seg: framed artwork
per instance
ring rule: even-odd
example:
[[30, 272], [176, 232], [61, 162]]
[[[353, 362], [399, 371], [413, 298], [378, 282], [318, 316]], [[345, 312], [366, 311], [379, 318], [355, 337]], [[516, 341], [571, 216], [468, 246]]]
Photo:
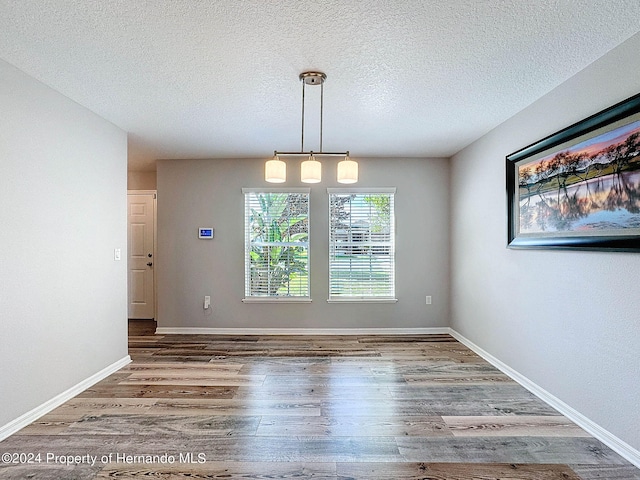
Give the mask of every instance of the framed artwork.
[[636, 251], [640, 250], [640, 93], [518, 151], [506, 156], [506, 171], [508, 206], [508, 247], [513, 248], [537, 248]]

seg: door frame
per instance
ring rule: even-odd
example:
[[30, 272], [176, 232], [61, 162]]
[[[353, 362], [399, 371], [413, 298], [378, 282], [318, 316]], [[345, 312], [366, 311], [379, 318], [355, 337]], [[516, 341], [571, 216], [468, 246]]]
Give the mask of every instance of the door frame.
[[[153, 201], [154, 213], [153, 218], [154, 222], [153, 237], [154, 248], [153, 249], [153, 260], [154, 266], [152, 271], [153, 275], [153, 294], [154, 298], [153, 313], [153, 318], [157, 323], [157, 277], [156, 273], [157, 269], [155, 266], [157, 266], [157, 190], [127, 190], [127, 196], [140, 195], [153, 195]], [[129, 243], [129, 223], [127, 219], [127, 246]], [[129, 286], [127, 285], [127, 294], [129, 294]], [[128, 259], [128, 251], [127, 253], [127, 261]], [[127, 276], [127, 282], [128, 284], [128, 274]], [[128, 272], [128, 265], [127, 270]]]

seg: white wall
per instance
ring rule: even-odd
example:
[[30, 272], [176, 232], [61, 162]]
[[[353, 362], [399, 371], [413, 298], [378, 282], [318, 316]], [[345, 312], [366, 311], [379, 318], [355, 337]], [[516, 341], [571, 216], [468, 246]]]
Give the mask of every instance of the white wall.
[[128, 190], [155, 190], [157, 186], [156, 177], [156, 171], [149, 172], [145, 171], [129, 171], [127, 175], [128, 179], [127, 182], [127, 186]]
[[638, 288], [640, 253], [511, 250], [506, 248], [505, 156], [548, 135], [635, 94], [640, 91], [640, 34], [635, 36], [455, 156], [452, 163], [452, 327], [485, 350], [636, 449], [640, 448], [640, 296]]
[[[448, 196], [449, 168], [447, 159], [360, 159], [360, 180], [356, 186], [395, 186], [397, 237], [396, 278], [397, 304], [327, 304], [328, 292], [328, 200], [326, 188], [340, 186], [335, 181], [335, 160], [323, 161], [323, 182], [310, 186], [311, 249], [310, 260], [312, 304], [243, 304], [244, 286], [244, 202], [242, 187], [274, 186], [264, 182], [264, 160], [250, 159], [223, 160], [162, 160], [158, 162], [158, 254], [156, 259], [158, 284], [158, 327], [255, 328], [411, 328], [447, 326], [449, 315], [449, 225]], [[282, 185], [300, 187], [298, 161], [288, 161], [289, 181]], [[197, 240], [197, 226], [215, 227], [215, 238], [211, 241]], [[204, 295], [211, 295], [213, 306], [209, 315], [202, 308]], [[433, 305], [425, 305], [425, 295], [433, 295]]]
[[[123, 131], [8, 64], [0, 60], [0, 403], [0, 427], [127, 356], [126, 223], [127, 140]], [[114, 263], [114, 250], [121, 247], [123, 261]]]

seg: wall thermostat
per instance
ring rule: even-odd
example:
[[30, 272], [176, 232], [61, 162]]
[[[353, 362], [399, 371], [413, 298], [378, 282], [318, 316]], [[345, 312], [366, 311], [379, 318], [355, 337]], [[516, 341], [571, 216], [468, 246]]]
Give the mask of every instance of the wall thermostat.
[[201, 239], [213, 239], [214, 235], [214, 229], [211, 227], [199, 227], [198, 232], [198, 238]]

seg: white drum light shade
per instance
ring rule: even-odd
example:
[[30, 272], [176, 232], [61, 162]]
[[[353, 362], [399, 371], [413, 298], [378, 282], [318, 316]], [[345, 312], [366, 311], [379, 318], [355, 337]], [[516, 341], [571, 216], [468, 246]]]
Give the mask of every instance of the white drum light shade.
[[337, 180], [339, 183], [348, 184], [356, 183], [358, 180], [358, 162], [350, 160], [348, 157], [338, 163], [337, 170]]
[[265, 181], [272, 183], [282, 183], [286, 181], [286, 163], [282, 161], [277, 158], [267, 161], [265, 164]]
[[302, 162], [301, 167], [301, 181], [304, 183], [319, 183], [321, 180], [321, 163], [313, 158], [311, 155], [308, 160]]

